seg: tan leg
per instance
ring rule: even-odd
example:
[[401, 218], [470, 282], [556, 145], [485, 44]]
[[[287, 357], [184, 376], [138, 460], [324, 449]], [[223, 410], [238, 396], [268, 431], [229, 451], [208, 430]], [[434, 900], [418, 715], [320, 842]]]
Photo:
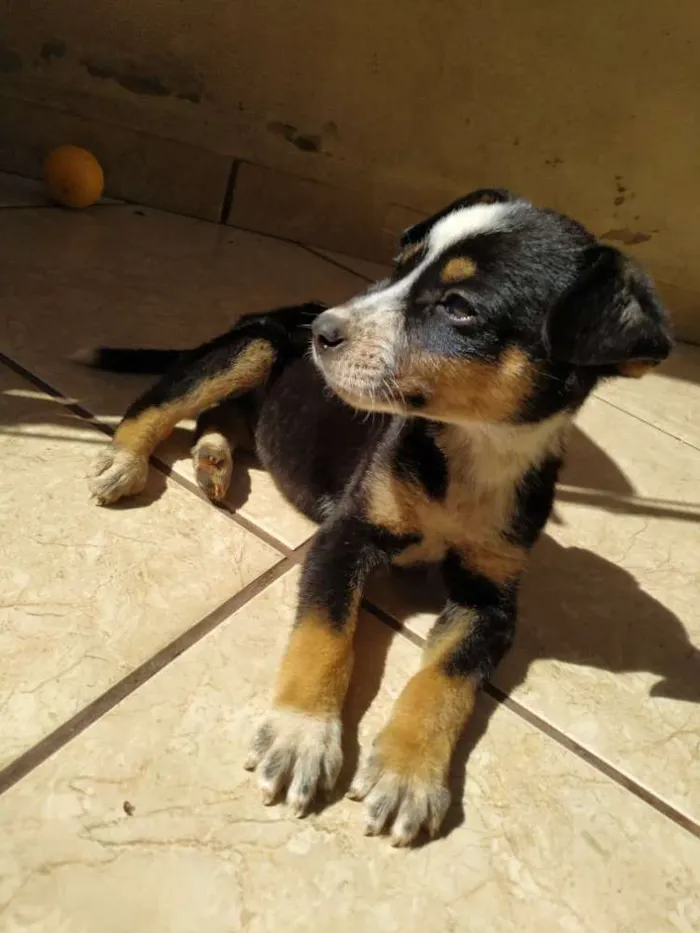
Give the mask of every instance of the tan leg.
[[331, 791], [342, 767], [341, 714], [351, 674], [353, 658], [353, 639], [358, 605], [353, 605], [340, 630], [321, 614], [310, 612], [301, 614], [293, 630], [278, 675], [272, 708], [256, 733], [246, 765], [249, 770], [258, 769], [258, 781], [264, 803], [269, 804], [284, 790], [287, 802], [297, 815], [303, 815], [318, 790]]
[[271, 710], [256, 733], [246, 766], [257, 771], [264, 802], [269, 803], [284, 792], [288, 803], [299, 816], [306, 811], [318, 790], [330, 790], [335, 783], [342, 763], [341, 734], [341, 714], [351, 674], [353, 659], [353, 640], [364, 581], [375, 565], [391, 556], [386, 549], [396, 545], [396, 540], [368, 526], [353, 515], [331, 519], [320, 529], [306, 558], [300, 586], [300, 607], [279, 672]]
[[394, 705], [389, 721], [376, 740], [366, 762], [354, 781], [348, 796], [356, 800], [366, 800], [366, 835], [376, 835], [390, 825], [392, 845], [409, 845], [423, 828], [433, 837], [439, 831], [449, 804], [448, 773], [455, 746], [473, 709], [479, 682], [477, 676], [457, 677], [448, 673], [446, 663], [459, 641], [468, 636], [474, 618], [467, 611], [462, 617], [453, 619], [450, 632], [427, 646], [421, 670], [411, 678]]
[[166, 438], [180, 421], [194, 417], [233, 395], [240, 395], [263, 384], [267, 380], [278, 351], [265, 339], [250, 340], [239, 334], [239, 339], [215, 348], [177, 366], [130, 408], [115, 433], [111, 448], [101, 455], [89, 480], [91, 494], [101, 506], [111, 503], [122, 497], [140, 492], [146, 484], [149, 457], [159, 443]]

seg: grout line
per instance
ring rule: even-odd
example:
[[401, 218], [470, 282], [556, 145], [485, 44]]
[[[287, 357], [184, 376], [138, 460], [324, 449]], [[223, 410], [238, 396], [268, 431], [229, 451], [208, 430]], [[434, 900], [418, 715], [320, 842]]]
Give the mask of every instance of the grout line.
[[681, 437], [662, 427], [645, 419], [641, 416], [620, 406], [620, 405], [609, 400], [594, 393], [591, 397], [603, 403], [653, 429], [668, 436], [689, 447], [700, 452], [700, 446], [693, 442]]
[[[586, 747], [510, 696], [492, 683], [486, 683], [482, 689], [492, 699], [570, 752], [676, 824], [697, 838], [700, 838], [700, 827], [695, 821], [678, 810], [653, 792], [646, 788]], [[421, 648], [425, 647], [425, 639], [405, 627], [386, 612], [367, 600], [363, 600], [363, 607], [415, 645]]]
[[[231, 519], [283, 554], [280, 561], [171, 642], [14, 761], [0, 772], [0, 794], [8, 789], [100, 718], [239, 609], [300, 562], [311, 544], [311, 539], [292, 550], [247, 520], [243, 520], [229, 509], [224, 509]], [[700, 838], [700, 826], [668, 803], [492, 684], [484, 685], [484, 692], [495, 701], [667, 818], [696, 838]], [[107, 434], [113, 433], [108, 426], [98, 421], [87, 409], [69, 400], [55, 388], [1, 352], [0, 362], [44, 391], [65, 403], [65, 407]], [[426, 641], [366, 598], [361, 605], [379, 621], [388, 626], [417, 647], [422, 648]], [[200, 496], [195, 485], [173, 473], [168, 465], [152, 457], [157, 468], [169, 475], [177, 483]]]
[[219, 224], [225, 225], [230, 214], [233, 201], [237, 177], [240, 165], [240, 160], [233, 159], [231, 165], [224, 193], [219, 220]]
[[36, 204], [4, 204], [0, 205], [0, 210], [15, 210], [38, 209], [44, 209], [55, 208], [59, 205], [47, 203], [40, 203]]
[[64, 408], [84, 420], [90, 421], [90, 423], [104, 434], [110, 435], [113, 433], [109, 426], [100, 421], [87, 409], [78, 403], [71, 400], [52, 385], [0, 351], [0, 362], [17, 375], [29, 382], [45, 393], [62, 402]]
[[301, 243], [297, 244], [307, 252], [311, 254], [325, 262], [335, 266], [363, 280], [368, 283], [374, 283], [375, 280], [351, 268], [338, 260], [329, 257], [317, 251], [314, 247]]
[[682, 813], [662, 798], [630, 777], [586, 747], [492, 684], [487, 684], [483, 689], [493, 700], [502, 705], [590, 766], [695, 837], [700, 839], [700, 826], [690, 817]]
[[[56, 203], [40, 203], [38, 204], [16, 204], [12, 205], [4, 204], [0, 204], [0, 211], [9, 210], [49, 209], [56, 210], [69, 210]], [[115, 201], [114, 203], [96, 203], [90, 206], [90, 209], [99, 208], [104, 208], [120, 206], [126, 206], [128, 202], [119, 202]]]
[[186, 651], [196, 644], [298, 563], [298, 557], [283, 557], [278, 563], [222, 603], [103, 693], [0, 771], [0, 794], [6, 791], [92, 725]]
[[409, 629], [384, 610], [369, 600], [364, 598], [361, 604], [364, 609], [372, 615], [416, 646], [422, 649], [425, 643], [423, 638]]
[[152, 456], [151, 462], [155, 468], [166, 475], [176, 484], [194, 494], [197, 498], [217, 511], [224, 513], [228, 518], [247, 531], [253, 534], [279, 552], [288, 557], [295, 553], [295, 549], [289, 547], [270, 533], [242, 515], [234, 511], [232, 507], [224, 502], [214, 503], [203, 494], [197, 485], [188, 479], [177, 474], [170, 465], [161, 460], [156, 456]]
[[[149, 459], [150, 465], [168, 477], [177, 485], [196, 495], [199, 500], [214, 510], [225, 513], [228, 518], [240, 527], [254, 535], [285, 556], [290, 556], [295, 550], [290, 547], [225, 504], [214, 504], [202, 494], [196, 485], [187, 479], [178, 475], [171, 466], [153, 454]], [[59, 390], [0, 351], [0, 363], [44, 392], [61, 401], [64, 408], [83, 420], [87, 421], [102, 433], [110, 437], [114, 434], [113, 428], [81, 405], [69, 399]]]

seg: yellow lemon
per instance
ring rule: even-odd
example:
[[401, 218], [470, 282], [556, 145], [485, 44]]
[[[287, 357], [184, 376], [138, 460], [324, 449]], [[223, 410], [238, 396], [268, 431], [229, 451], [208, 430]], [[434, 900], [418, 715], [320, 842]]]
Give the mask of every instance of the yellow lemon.
[[100, 197], [104, 188], [104, 174], [99, 162], [88, 150], [72, 145], [64, 145], [55, 149], [47, 156], [43, 167], [45, 184], [51, 197], [61, 205], [74, 208], [83, 208], [94, 204]]

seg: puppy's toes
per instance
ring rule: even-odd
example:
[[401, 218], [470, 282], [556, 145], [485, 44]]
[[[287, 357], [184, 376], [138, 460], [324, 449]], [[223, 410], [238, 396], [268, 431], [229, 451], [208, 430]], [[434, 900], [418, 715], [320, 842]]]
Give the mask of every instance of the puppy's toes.
[[148, 476], [148, 459], [125, 449], [113, 446], [99, 455], [88, 478], [88, 485], [91, 495], [99, 505], [107, 505], [115, 502], [123, 497], [135, 495], [142, 491], [146, 484]]
[[256, 733], [245, 766], [249, 770], [256, 770], [264, 804], [270, 804], [282, 794], [296, 816], [304, 816], [318, 793], [330, 791], [335, 784], [342, 765], [341, 734], [341, 722], [334, 718], [321, 718], [285, 709], [274, 709]]
[[439, 831], [450, 803], [450, 793], [444, 783], [431, 774], [421, 774], [419, 767], [414, 774], [407, 770], [394, 770], [378, 751], [374, 751], [356, 777], [348, 794], [351, 799], [364, 800], [366, 813], [365, 822], [365, 835], [376, 835], [388, 831], [392, 846], [400, 847], [411, 845], [424, 830], [433, 838]]
[[231, 449], [229, 442], [222, 434], [212, 432], [204, 435], [197, 442], [191, 451], [197, 484], [211, 501], [218, 501], [224, 498], [229, 488], [232, 472], [233, 463]]

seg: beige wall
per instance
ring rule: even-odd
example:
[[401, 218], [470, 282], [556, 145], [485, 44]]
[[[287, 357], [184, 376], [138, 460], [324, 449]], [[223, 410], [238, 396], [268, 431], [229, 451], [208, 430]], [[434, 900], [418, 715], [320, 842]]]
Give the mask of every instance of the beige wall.
[[[700, 5], [694, 0], [663, 4], [649, 0], [517, 0], [471, 4], [454, 0], [286, 0], [40, 0], [13, 4], [5, 11], [0, 59], [0, 125], [6, 115], [5, 135], [28, 138], [0, 143], [0, 156], [9, 166], [32, 172], [32, 151], [48, 134], [29, 124], [51, 125], [51, 114], [61, 109], [64, 134], [82, 116], [79, 126], [113, 124], [113, 133], [140, 131], [129, 143], [132, 161], [138, 140], [158, 136], [189, 145], [177, 148], [172, 164], [189, 165], [190, 149], [247, 160], [332, 186], [317, 212], [281, 229], [318, 242], [328, 226], [327, 245], [352, 248], [364, 228], [377, 227], [355, 251], [376, 256], [386, 251], [390, 233], [415, 210], [429, 210], [471, 187], [493, 184], [510, 187], [538, 201], [568, 211], [644, 260], [658, 278], [674, 286], [672, 297], [684, 331], [699, 338], [700, 234], [696, 205], [700, 197]], [[213, 185], [211, 209], [191, 209], [208, 216], [225, 181], [227, 161], [192, 161], [194, 178], [180, 178], [180, 186]], [[303, 186], [286, 198], [284, 177], [270, 175], [270, 208], [300, 209], [320, 186]], [[244, 224], [253, 201], [254, 225], [265, 227], [265, 174], [234, 208], [234, 219]]]

